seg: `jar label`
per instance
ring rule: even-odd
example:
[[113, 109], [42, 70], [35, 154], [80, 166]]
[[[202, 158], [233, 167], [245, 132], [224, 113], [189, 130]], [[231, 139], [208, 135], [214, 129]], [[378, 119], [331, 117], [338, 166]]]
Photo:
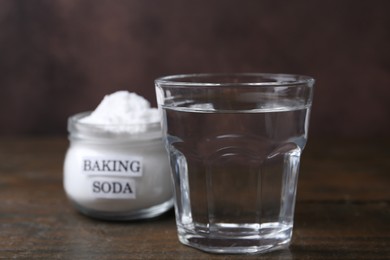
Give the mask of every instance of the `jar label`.
[[143, 175], [143, 168], [142, 157], [134, 156], [114, 156], [110, 157], [106, 156], [86, 156], [82, 158], [82, 173], [89, 175], [95, 175], [132, 177], [139, 177]]
[[89, 178], [89, 185], [88, 185], [93, 197], [97, 198], [122, 199], [136, 199], [136, 187], [134, 179], [120, 178], [94, 177], [92, 178]]

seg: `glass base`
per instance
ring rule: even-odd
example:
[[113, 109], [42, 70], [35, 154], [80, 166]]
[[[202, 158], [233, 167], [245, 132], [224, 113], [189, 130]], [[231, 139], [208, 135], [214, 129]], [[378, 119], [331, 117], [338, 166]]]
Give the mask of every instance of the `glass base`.
[[276, 223], [264, 223], [258, 229], [259, 225], [251, 224], [241, 224], [237, 225], [229, 224], [219, 224], [213, 228], [209, 228], [207, 232], [201, 228], [196, 231], [180, 227], [178, 227], [178, 235], [180, 242], [188, 246], [196, 248], [203, 251], [211, 253], [230, 254], [257, 254], [264, 253], [288, 247], [289, 246], [292, 234], [292, 226]]
[[157, 205], [144, 209], [128, 211], [120, 212], [104, 211], [89, 209], [83, 206], [81, 206], [75, 202], [73, 202], [74, 206], [78, 211], [87, 216], [94, 218], [103, 220], [122, 221], [145, 219], [156, 217], [166, 212], [173, 207], [173, 199], [165, 202], [161, 204]]

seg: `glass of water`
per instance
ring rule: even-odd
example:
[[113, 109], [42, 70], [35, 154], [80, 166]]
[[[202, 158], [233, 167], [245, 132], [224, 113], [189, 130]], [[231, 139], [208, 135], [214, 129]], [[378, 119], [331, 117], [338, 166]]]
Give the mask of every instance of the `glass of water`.
[[292, 234], [295, 202], [300, 156], [306, 144], [314, 81], [311, 77], [297, 75], [277, 74], [255, 74], [200, 74], [167, 76], [155, 80], [157, 101], [163, 117], [163, 133], [170, 160], [175, 192], [175, 212], [179, 240], [184, 244], [209, 252], [220, 253], [260, 253], [289, 246]]

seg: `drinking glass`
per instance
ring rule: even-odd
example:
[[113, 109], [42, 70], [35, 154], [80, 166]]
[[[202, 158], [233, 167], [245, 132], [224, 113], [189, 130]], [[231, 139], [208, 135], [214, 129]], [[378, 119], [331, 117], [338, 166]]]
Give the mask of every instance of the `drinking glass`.
[[296, 75], [251, 73], [253, 74], [204, 74], [176, 75], [159, 78], [155, 81], [158, 106], [162, 114], [163, 136], [169, 155], [175, 193], [175, 210], [178, 238], [182, 243], [208, 252], [221, 253], [260, 253], [289, 246], [292, 234], [295, 202], [300, 156], [306, 144], [314, 81], [312, 77]]

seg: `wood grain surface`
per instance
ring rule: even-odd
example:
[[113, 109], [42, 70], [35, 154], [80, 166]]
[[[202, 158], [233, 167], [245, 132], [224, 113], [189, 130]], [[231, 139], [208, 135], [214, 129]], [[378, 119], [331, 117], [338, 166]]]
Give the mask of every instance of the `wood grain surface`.
[[0, 144], [0, 258], [37, 259], [255, 259], [390, 259], [390, 179], [389, 175], [390, 163], [389, 140], [352, 140], [348, 141], [334, 140], [310, 140], [303, 155], [301, 171], [299, 180], [293, 240], [289, 249], [277, 251], [262, 255], [218, 255], [208, 254], [180, 244], [177, 238], [173, 210], [155, 219], [143, 221], [121, 222], [109, 222], [93, 220], [78, 213], [72, 208], [65, 196], [62, 185], [62, 168], [64, 156], [68, 143], [65, 137], [39, 138], [8, 138], [2, 137]]

